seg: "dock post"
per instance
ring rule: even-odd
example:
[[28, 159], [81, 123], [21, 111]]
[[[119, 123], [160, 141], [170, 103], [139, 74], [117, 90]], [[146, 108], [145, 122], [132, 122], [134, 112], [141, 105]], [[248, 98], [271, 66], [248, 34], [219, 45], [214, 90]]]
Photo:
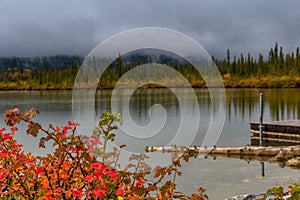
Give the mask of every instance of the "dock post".
[[[263, 93], [260, 93], [260, 123], [259, 127], [260, 135], [260, 146], [262, 146], [262, 142], [263, 126]], [[264, 162], [261, 162], [261, 174], [263, 178], [265, 175], [265, 171]]]
[[263, 126], [263, 93], [260, 93], [260, 123], [259, 127], [260, 135], [260, 139], [259, 143], [261, 147], [262, 146], [262, 142]]
[[261, 166], [262, 168], [261, 173], [262, 177], [265, 177], [265, 169], [264, 162], [261, 162]]

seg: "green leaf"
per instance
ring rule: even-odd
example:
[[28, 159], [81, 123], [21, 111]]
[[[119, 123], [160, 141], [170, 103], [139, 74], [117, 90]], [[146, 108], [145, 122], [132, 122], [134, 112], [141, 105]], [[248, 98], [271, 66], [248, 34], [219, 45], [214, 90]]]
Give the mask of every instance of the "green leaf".
[[99, 125], [100, 126], [104, 126], [109, 124], [107, 123], [110, 123], [112, 121], [116, 121], [122, 123], [122, 119], [120, 113], [112, 113], [106, 112], [102, 114], [100, 118]]
[[32, 136], [36, 137], [38, 133], [41, 128], [40, 124], [33, 122], [35, 123], [30, 123], [28, 124], [28, 128], [26, 132], [27, 132], [28, 135], [32, 135]]
[[114, 141], [116, 135], [112, 133], [108, 135], [107, 139], [113, 141]]

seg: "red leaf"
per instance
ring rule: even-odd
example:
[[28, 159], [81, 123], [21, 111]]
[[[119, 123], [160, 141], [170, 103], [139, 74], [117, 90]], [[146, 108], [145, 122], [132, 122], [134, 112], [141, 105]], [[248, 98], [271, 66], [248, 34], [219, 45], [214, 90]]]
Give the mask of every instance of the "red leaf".
[[58, 136], [59, 139], [64, 138], [66, 137], [67, 131], [68, 130], [72, 128], [72, 127], [68, 125], [66, 126], [65, 126], [62, 128], [63, 130], [61, 134], [59, 135]]
[[92, 169], [97, 169], [95, 170], [101, 169], [99, 168], [103, 165], [102, 164], [98, 162], [99, 163], [92, 163], [91, 166]]
[[3, 134], [3, 136], [2, 140], [4, 141], [8, 140], [12, 140], [12, 135], [10, 134]]
[[100, 188], [99, 188], [96, 190], [95, 191], [93, 195], [94, 198], [101, 198], [106, 196], [106, 191], [104, 189]]
[[74, 195], [73, 193], [74, 197], [79, 197], [79, 198], [83, 196], [82, 191], [81, 189], [76, 189], [78, 190], [74, 191]]
[[103, 173], [96, 173], [94, 174], [93, 174], [95, 178], [99, 181], [101, 181], [104, 175]]
[[56, 130], [55, 128], [54, 133], [56, 133], [60, 132], [60, 127], [58, 126], [56, 126]]
[[120, 196], [123, 196], [124, 194], [124, 192], [122, 188], [118, 188], [116, 191], [116, 194]]
[[116, 178], [117, 176], [117, 171], [113, 170], [114, 171], [109, 171], [108, 173], [108, 177], [109, 176], [113, 178]]
[[0, 152], [0, 156], [3, 157], [7, 157], [9, 154], [10, 153], [5, 150], [3, 150]]
[[88, 181], [89, 183], [93, 181], [93, 176], [89, 175], [85, 177], [84, 180]]
[[9, 126], [13, 126], [18, 123], [20, 122], [20, 117], [19, 119], [20, 111], [20, 110], [16, 108], [14, 109], [6, 110], [4, 115], [5, 119], [5, 123]]
[[69, 125], [66, 126], [65, 127], [64, 125], [63, 130], [67, 130], [66, 131], [70, 129], [71, 129], [73, 128]]
[[59, 150], [64, 151], [66, 150], [66, 148], [61, 146], [60, 145]]
[[18, 127], [14, 127], [16, 126], [10, 128], [10, 129], [13, 134], [15, 132], [18, 131]]
[[7, 129], [3, 128], [1, 129], [0, 130], [0, 134], [1, 134]]
[[36, 171], [36, 175], [38, 175], [44, 173], [44, 169], [40, 167], [38, 167]]
[[143, 187], [143, 186], [145, 182], [146, 181], [142, 178], [140, 177], [136, 179], [136, 187], [138, 188]]
[[68, 125], [70, 126], [74, 126], [75, 127], [79, 125], [79, 123], [77, 122], [68, 121]]
[[67, 137], [66, 136], [67, 131], [63, 130], [63, 131], [60, 135], [56, 136], [60, 139]]

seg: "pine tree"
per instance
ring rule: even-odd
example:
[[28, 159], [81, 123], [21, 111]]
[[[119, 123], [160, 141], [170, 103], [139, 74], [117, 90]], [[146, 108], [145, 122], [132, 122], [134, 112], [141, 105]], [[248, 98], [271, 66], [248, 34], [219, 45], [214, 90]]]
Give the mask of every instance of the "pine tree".
[[300, 71], [299, 68], [300, 62], [300, 58], [299, 47], [297, 47], [296, 54], [296, 65], [298, 72]]
[[278, 75], [286, 74], [285, 61], [283, 52], [283, 48], [281, 47], [280, 46], [279, 60], [278, 62], [279, 66], [279, 70]]
[[269, 52], [269, 56], [268, 63], [269, 73], [274, 74], [272, 75], [276, 74], [277, 71], [276, 66], [276, 57], [274, 52], [272, 48], [271, 48]]
[[227, 49], [226, 58], [227, 64], [226, 62], [228, 68], [229, 66], [230, 68], [230, 51], [231, 50]]
[[263, 55], [261, 54], [259, 54], [258, 64], [257, 62], [258, 69], [257, 72], [258, 78], [260, 78], [264, 71], [263, 68], [264, 64]]
[[236, 55], [234, 55], [234, 57], [232, 65], [232, 74], [236, 74], [237, 70], [236, 71], [237, 66]]

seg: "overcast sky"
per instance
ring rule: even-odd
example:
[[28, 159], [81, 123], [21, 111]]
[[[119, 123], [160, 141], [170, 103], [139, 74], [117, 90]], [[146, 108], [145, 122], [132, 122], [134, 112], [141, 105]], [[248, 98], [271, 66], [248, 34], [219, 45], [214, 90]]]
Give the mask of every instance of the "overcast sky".
[[294, 0], [88, 0], [83, 1], [71, 0], [25, 0], [0, 0], [0, 56], [32, 56], [65, 54], [85, 56], [99, 43], [114, 34], [130, 29], [139, 27], [154, 26], [174, 29], [188, 35], [200, 43], [210, 54], [221, 58], [225, 57], [226, 49], [230, 49], [232, 55], [249, 52], [255, 56], [260, 52], [266, 55], [270, 48], [274, 46], [276, 41], [284, 48], [285, 52], [295, 51], [296, 47], [300, 45], [300, 0]]

